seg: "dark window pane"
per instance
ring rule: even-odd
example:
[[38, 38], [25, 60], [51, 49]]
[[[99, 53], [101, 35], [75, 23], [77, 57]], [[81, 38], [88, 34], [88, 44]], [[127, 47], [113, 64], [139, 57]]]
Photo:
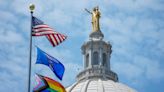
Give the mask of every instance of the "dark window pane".
[[103, 66], [107, 66], [107, 62], [106, 58], [107, 58], [105, 53], [103, 53], [103, 60], [102, 64]]
[[86, 59], [86, 67], [88, 67], [89, 63], [89, 54], [87, 54]]
[[99, 63], [99, 57], [98, 52], [94, 52], [93, 55], [93, 60], [92, 64], [94, 65], [98, 65]]

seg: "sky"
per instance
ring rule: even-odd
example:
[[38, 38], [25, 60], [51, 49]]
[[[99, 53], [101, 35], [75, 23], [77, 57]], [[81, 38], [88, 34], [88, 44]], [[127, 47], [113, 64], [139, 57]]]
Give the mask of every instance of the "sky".
[[[100, 23], [102, 31], [104, 35], [104, 40], [108, 42], [109, 41], [112, 45], [111, 65], [111, 69], [118, 74], [120, 82], [133, 88], [139, 92], [163, 92], [164, 88], [163, 86], [164, 84], [164, 39], [164, 0], [0, 0], [0, 86], [0, 92], [26, 92], [27, 90], [28, 75], [29, 55], [30, 24], [30, 12], [28, 8], [30, 3], [34, 3], [36, 7], [33, 15], [40, 19], [50, 26], [56, 31], [67, 35], [68, 37], [63, 43], [56, 47], [52, 47], [48, 40], [44, 37], [33, 37], [32, 62], [32, 77], [31, 75], [32, 88], [35, 84], [35, 79], [34, 75], [37, 73], [50, 77], [62, 83], [66, 87], [72, 85], [76, 80], [76, 76], [79, 72], [83, 70], [83, 64], [82, 60], [81, 47], [83, 43], [89, 40], [89, 35], [91, 32], [91, 15], [87, 13], [84, 9], [92, 10], [92, 8], [98, 5], [100, 9], [101, 13]], [[36, 65], [35, 63], [37, 54], [35, 45], [37, 46], [49, 54], [53, 56], [62, 62], [66, 68], [63, 80], [62, 81], [58, 80], [51, 70], [47, 67], [43, 65]]]

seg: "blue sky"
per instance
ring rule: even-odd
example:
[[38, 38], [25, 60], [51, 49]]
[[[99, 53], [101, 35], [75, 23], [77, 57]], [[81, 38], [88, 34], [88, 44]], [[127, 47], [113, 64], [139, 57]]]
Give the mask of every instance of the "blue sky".
[[39, 18], [52, 27], [57, 31], [66, 34], [68, 37], [68, 39], [60, 45], [54, 48], [51, 45], [45, 37], [33, 38], [32, 73], [32, 84], [35, 85], [34, 75], [36, 72], [41, 74], [55, 79], [59, 81], [54, 75], [52, 71], [48, 67], [41, 65], [35, 65], [36, 55], [36, 50], [35, 45], [58, 59], [65, 65], [66, 69], [63, 81], [61, 82], [64, 86], [68, 86], [77, 80], [75, 80], [76, 74], [83, 69], [82, 64], [82, 57], [80, 48], [83, 43], [88, 40], [89, 33], [91, 32], [91, 17], [83, 8], [87, 8], [90, 10], [95, 6], [99, 5], [101, 13], [101, 29], [104, 34], [105, 38], [104, 39], [112, 44], [112, 49], [111, 64], [112, 70], [116, 72], [119, 76], [119, 81], [135, 89], [139, 92], [163, 92], [164, 78], [164, 35], [163, 37], [164, 31], [164, 0], [0, 0], [0, 68], [0, 92], [24, 92], [27, 90], [28, 68], [29, 46], [30, 22], [30, 13], [28, 7], [30, 3], [34, 3], [36, 7], [34, 15]]

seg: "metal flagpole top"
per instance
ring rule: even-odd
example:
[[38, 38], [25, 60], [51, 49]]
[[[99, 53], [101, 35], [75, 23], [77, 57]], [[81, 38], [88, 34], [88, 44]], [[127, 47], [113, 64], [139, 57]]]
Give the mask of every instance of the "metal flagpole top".
[[30, 11], [33, 12], [35, 8], [35, 5], [34, 4], [30, 4], [29, 7]]

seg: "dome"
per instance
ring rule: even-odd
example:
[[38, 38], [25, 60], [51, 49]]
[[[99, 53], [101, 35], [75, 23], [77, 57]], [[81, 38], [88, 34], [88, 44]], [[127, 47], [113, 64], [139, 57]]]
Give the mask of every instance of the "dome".
[[138, 92], [133, 89], [121, 83], [112, 81], [113, 80], [109, 80], [95, 79], [90, 79], [92, 80], [87, 80], [79, 82], [76, 83], [66, 89], [67, 91], [68, 92]]

